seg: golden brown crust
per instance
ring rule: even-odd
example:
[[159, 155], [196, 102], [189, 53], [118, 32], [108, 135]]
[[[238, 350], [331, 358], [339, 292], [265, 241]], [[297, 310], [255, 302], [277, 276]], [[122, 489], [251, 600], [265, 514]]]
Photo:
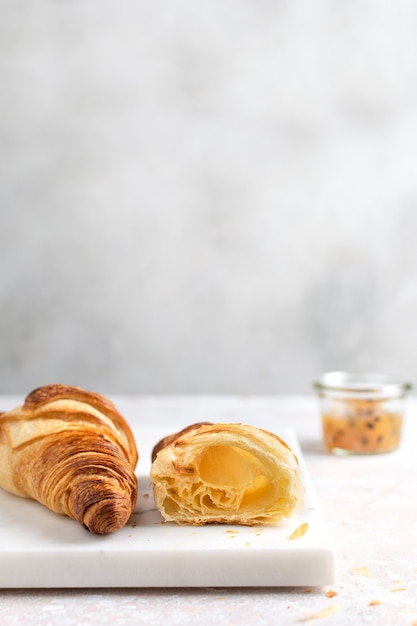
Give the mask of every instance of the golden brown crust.
[[203, 425], [211, 425], [211, 422], [200, 422], [188, 426], [175, 433], [169, 435], [160, 440], [154, 447], [152, 451], [152, 462], [154, 461], [159, 451], [166, 447], [178, 439], [192, 430], [196, 429]]
[[116, 407], [109, 399], [95, 392], [89, 391], [76, 386], [71, 386], [60, 384], [51, 384], [37, 388], [28, 394], [25, 399], [25, 407], [29, 409], [34, 409], [51, 400], [69, 398], [73, 400], [77, 400], [84, 401], [91, 405], [102, 410], [106, 408], [111, 411], [117, 413]]
[[127, 423], [114, 406], [107, 398], [80, 388], [62, 385], [49, 385], [35, 390], [28, 395], [23, 405], [5, 413], [0, 418], [0, 486], [19, 496], [35, 499], [57, 513], [72, 517], [91, 532], [102, 534], [113, 532], [126, 524], [135, 506], [137, 495], [137, 481], [134, 471], [138, 456], [135, 441]]
[[[199, 429], [202, 426], [211, 426], [211, 432], [221, 432], [223, 428], [223, 425], [216, 426], [211, 422], [200, 422], [187, 426], [175, 433], [169, 435], [160, 440], [154, 447], [152, 451], [152, 462], [154, 461], [159, 451], [172, 443], [176, 442], [176, 446], [186, 445], [186, 441], [182, 443], [182, 437], [191, 431]], [[282, 445], [292, 452], [288, 444], [277, 435], [263, 429], [258, 428], [258, 431], [265, 433], [266, 435], [274, 438]]]
[[69, 386], [61, 384], [51, 384], [36, 389], [26, 396], [23, 409], [30, 411], [35, 411], [42, 410], [42, 406], [56, 400], [70, 400], [84, 403], [90, 407], [96, 409], [111, 420], [114, 426], [128, 441], [128, 445], [126, 449], [126, 454], [132, 454], [130, 461], [135, 466], [138, 459], [135, 441], [132, 433], [128, 425], [123, 417], [118, 411], [115, 406], [109, 399], [102, 395], [76, 386]]
[[278, 436], [265, 430], [242, 424], [214, 424], [206, 422], [191, 425], [161, 440], [153, 449], [151, 475], [156, 504], [165, 520], [185, 524], [229, 523], [250, 525], [276, 522], [283, 517], [289, 517], [301, 509], [304, 492], [299, 473], [297, 458], [288, 445]]

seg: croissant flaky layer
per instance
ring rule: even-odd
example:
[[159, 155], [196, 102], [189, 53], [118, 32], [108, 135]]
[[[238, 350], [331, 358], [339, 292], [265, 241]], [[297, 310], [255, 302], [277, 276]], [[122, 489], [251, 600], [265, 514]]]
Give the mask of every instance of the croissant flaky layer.
[[184, 524], [201, 525], [211, 523], [222, 523], [252, 525], [274, 523], [283, 518], [292, 516], [302, 508], [304, 493], [296, 456], [285, 442], [272, 433], [248, 425], [199, 423], [188, 427], [162, 440], [155, 446], [152, 456], [151, 478], [156, 505], [165, 520]]
[[38, 388], [27, 396], [23, 405], [0, 415], [0, 487], [19, 496], [36, 500], [56, 513], [69, 516], [93, 533], [106, 534], [117, 530], [126, 524], [135, 506], [137, 497], [137, 481], [134, 470], [138, 459], [136, 444], [129, 426], [112, 402], [99, 394], [76, 387], [55, 384]]

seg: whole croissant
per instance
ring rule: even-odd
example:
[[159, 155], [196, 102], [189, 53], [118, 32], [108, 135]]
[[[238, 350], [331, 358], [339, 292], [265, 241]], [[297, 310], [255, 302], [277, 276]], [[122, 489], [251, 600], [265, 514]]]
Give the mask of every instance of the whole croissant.
[[303, 504], [304, 490], [299, 471], [297, 458], [288, 445], [277, 436], [267, 431], [249, 425], [235, 424], [212, 424], [206, 422], [194, 424], [166, 437], [156, 444], [152, 452], [151, 478], [156, 505], [165, 520], [182, 524], [201, 525], [211, 523], [223, 523], [249, 525], [273, 523], [285, 517], [290, 517], [300, 510]]
[[98, 394], [77, 387], [54, 384], [35, 389], [27, 396], [23, 405], [0, 415], [0, 487], [19, 496], [36, 500], [58, 514], [66, 515], [76, 520], [89, 531], [98, 534], [106, 534], [117, 530], [126, 524], [136, 503], [137, 495], [137, 481], [134, 471], [138, 458], [134, 437], [126, 421], [108, 399]]

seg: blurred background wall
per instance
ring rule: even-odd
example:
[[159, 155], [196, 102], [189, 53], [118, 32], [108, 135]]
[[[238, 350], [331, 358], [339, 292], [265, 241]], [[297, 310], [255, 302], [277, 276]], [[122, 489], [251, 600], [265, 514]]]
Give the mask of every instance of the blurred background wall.
[[54, 382], [76, 384], [106, 393], [311, 393], [311, 381], [325, 369], [390, 370], [417, 381], [417, 3], [410, 1], [251, 0], [178, 1], [1, 0], [0, 17], [0, 393], [26, 393], [38, 385]]

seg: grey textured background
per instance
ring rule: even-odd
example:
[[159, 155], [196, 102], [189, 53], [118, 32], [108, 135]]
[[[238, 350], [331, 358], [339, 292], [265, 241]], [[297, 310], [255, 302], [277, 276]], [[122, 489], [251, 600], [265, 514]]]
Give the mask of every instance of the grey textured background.
[[0, 198], [1, 220], [0, 271], [0, 393], [24, 393], [49, 381], [76, 384], [107, 393], [310, 393], [312, 378], [328, 369], [369, 369], [398, 372], [415, 382], [417, 371], [417, 6], [416, 2], [280, 0], [164, 1], [0, 0]]

